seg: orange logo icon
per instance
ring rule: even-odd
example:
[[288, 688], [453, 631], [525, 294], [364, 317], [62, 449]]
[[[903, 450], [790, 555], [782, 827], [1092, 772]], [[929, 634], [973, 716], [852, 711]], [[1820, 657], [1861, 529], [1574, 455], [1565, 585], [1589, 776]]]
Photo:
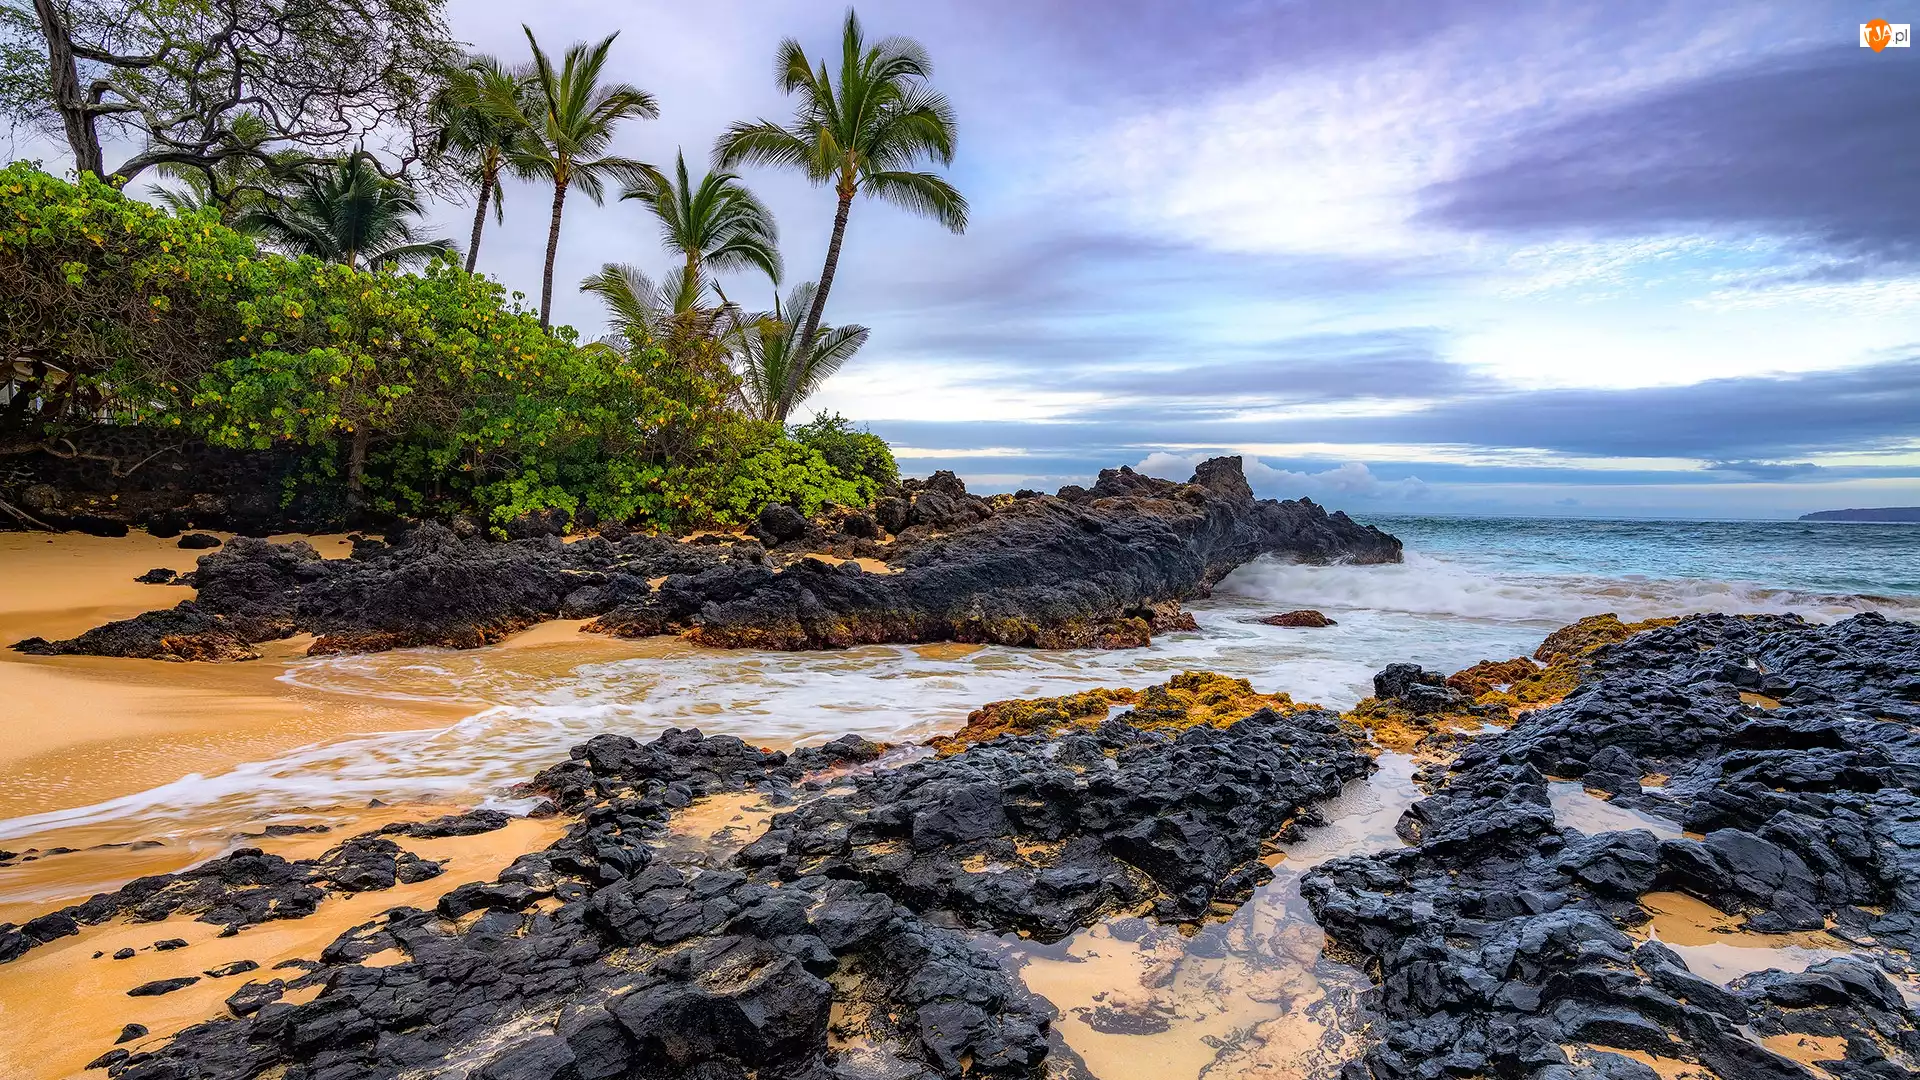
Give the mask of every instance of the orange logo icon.
[[1864, 25], [1863, 30], [1866, 45], [1876, 52], [1883, 51], [1892, 40], [1893, 34], [1891, 25], [1885, 19], [1874, 19]]

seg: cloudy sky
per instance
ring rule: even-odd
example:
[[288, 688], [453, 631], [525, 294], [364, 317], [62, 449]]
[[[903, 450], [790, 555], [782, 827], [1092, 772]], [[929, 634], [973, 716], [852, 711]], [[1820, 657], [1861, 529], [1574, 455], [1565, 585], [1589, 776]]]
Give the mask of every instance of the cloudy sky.
[[[1920, 505], [1920, 51], [1858, 48], [1858, 23], [1872, 17], [1920, 23], [1920, 0], [1860, 4], [1552, 3], [917, 0], [859, 5], [871, 32], [912, 34], [928, 46], [962, 124], [954, 179], [973, 203], [973, 224], [961, 238], [877, 202], [856, 205], [829, 318], [874, 327], [868, 349], [815, 400], [892, 440], [908, 469], [953, 468], [979, 489], [1055, 486], [1122, 462], [1182, 476], [1192, 460], [1221, 450], [1247, 453], [1256, 488], [1366, 511], [1768, 517], [1833, 506]], [[616, 71], [659, 95], [663, 118], [630, 126], [619, 150], [661, 164], [680, 147], [699, 160], [729, 120], [789, 114], [771, 78], [772, 50], [784, 34], [818, 51], [834, 47], [839, 8], [825, 2], [684, 4], [451, 0], [453, 29], [478, 49], [521, 59], [523, 18], [550, 48], [617, 30]], [[572, 201], [563, 234], [557, 318], [597, 331], [596, 304], [564, 287], [609, 260], [666, 265], [637, 205]], [[748, 178], [779, 214], [791, 278], [817, 276], [832, 196], [784, 173], [753, 171]], [[546, 197], [520, 186], [483, 244], [480, 269], [537, 295]], [[463, 209], [444, 206], [447, 234], [465, 238]], [[768, 291], [744, 276], [728, 284], [735, 299]]]

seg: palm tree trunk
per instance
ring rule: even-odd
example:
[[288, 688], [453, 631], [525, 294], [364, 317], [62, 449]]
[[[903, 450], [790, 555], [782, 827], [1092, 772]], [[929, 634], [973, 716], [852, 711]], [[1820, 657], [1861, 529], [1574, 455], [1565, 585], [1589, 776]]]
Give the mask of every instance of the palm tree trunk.
[[552, 208], [548, 242], [545, 259], [540, 314], [540, 324], [543, 329], [550, 326], [550, 313], [554, 273], [565, 198], [568, 184], [564, 179], [556, 179]]
[[853, 197], [853, 191], [841, 190], [828, 251], [812, 304], [794, 353], [789, 357], [784, 389], [777, 406], [776, 419], [784, 425], [797, 396], [806, 364], [822, 318], [825, 304], [835, 273]]
[[465, 262], [465, 269], [469, 274], [474, 271], [480, 246], [485, 218], [496, 177], [492, 171], [483, 171], [469, 247]]

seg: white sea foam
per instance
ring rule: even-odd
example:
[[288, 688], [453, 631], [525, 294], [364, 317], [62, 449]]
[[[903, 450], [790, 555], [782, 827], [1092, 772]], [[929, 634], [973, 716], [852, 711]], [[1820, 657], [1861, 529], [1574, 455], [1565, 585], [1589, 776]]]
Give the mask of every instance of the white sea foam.
[[[1914, 618], [1915, 605], [1862, 597], [1826, 596], [1726, 582], [1502, 574], [1461, 561], [1413, 553], [1405, 565], [1312, 567], [1263, 560], [1241, 568], [1220, 584], [1214, 599], [1193, 605], [1200, 631], [1165, 635], [1148, 648], [1113, 652], [871, 647], [827, 653], [751, 653], [662, 646], [658, 655], [608, 660], [605, 650], [567, 646], [463, 652], [421, 650], [319, 659], [298, 665], [284, 677], [303, 686], [349, 694], [474, 702], [473, 715], [442, 730], [377, 734], [315, 745], [214, 775], [190, 775], [160, 787], [96, 804], [0, 821], [0, 839], [15, 845], [74, 826], [110, 826], [127, 840], [227, 834], [301, 806], [357, 806], [372, 798], [471, 802], [506, 798], [508, 789], [594, 734], [613, 731], [646, 739], [669, 727], [695, 727], [760, 743], [798, 744], [853, 732], [884, 741], [909, 742], [960, 726], [969, 711], [990, 700], [1062, 694], [1097, 686], [1145, 686], [1194, 668], [1247, 678], [1256, 688], [1344, 709], [1369, 692], [1372, 672], [1398, 659], [1446, 670], [1526, 653], [1548, 629], [1603, 610], [1633, 619], [1698, 610], [1795, 611], [1819, 619], [1877, 608]], [[1319, 630], [1262, 626], [1258, 616], [1297, 607], [1320, 607], [1339, 623]]]
[[1631, 620], [1709, 611], [1743, 614], [1794, 612], [1821, 622], [1871, 610], [1909, 619], [1920, 613], [1920, 601], [1855, 594], [1827, 594], [1769, 587], [1751, 582], [1693, 579], [1659, 579], [1637, 576], [1607, 577], [1572, 574], [1504, 574], [1456, 560], [1409, 552], [1404, 563], [1390, 566], [1317, 566], [1262, 559], [1238, 568], [1219, 585], [1220, 593], [1282, 606], [1313, 607], [1331, 612], [1366, 611], [1526, 623], [1555, 627], [1607, 610]]

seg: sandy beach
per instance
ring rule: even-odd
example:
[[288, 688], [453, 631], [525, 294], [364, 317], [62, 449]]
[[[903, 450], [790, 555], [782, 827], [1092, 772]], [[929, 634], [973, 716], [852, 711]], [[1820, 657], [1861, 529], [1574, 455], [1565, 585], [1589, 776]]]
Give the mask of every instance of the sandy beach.
[[[11, 780], [0, 792], [0, 820], [49, 813], [147, 790], [191, 774], [216, 773], [305, 745], [360, 733], [443, 727], [474, 711], [476, 703], [349, 695], [295, 685], [280, 678], [302, 657], [307, 641], [292, 639], [263, 646], [262, 660], [236, 664], [171, 663], [95, 657], [31, 657], [0, 647], [0, 764]], [[0, 533], [0, 646], [34, 635], [56, 638], [192, 597], [189, 588], [141, 584], [132, 579], [154, 567], [191, 571], [202, 553], [138, 532], [117, 540], [70, 534]], [[135, 843], [151, 837], [124, 835], [110, 824], [36, 834], [28, 841], [0, 841], [1, 848], [65, 846], [82, 850], [57, 858], [0, 868], [0, 920], [37, 914], [51, 900], [143, 874], [176, 870], [217, 853], [225, 838], [196, 838], [131, 852], [97, 845]], [[320, 536], [308, 540], [329, 557], [342, 557], [351, 549], [342, 537]]]
[[[238, 664], [171, 663], [92, 657], [32, 657], [0, 650], [0, 762], [13, 780], [0, 794], [0, 819], [82, 805], [155, 786], [186, 774], [210, 772], [343, 734], [443, 726], [472, 711], [472, 704], [350, 697], [290, 685], [279, 680], [308, 644], [299, 638], [263, 645], [263, 660]], [[7, 646], [27, 636], [61, 637], [192, 597], [192, 589], [136, 583], [133, 578], [151, 568], [193, 569], [199, 553], [138, 533], [116, 539], [0, 533], [0, 638]], [[322, 553], [338, 558], [349, 550], [343, 537], [309, 538]]]

